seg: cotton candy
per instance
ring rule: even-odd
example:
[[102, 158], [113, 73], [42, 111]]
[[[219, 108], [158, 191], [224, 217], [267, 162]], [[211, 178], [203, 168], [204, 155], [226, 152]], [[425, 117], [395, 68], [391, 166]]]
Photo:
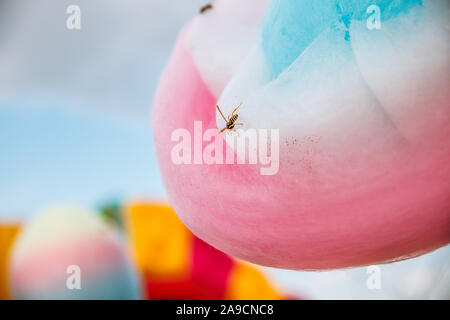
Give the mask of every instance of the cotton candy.
[[[261, 265], [293, 269], [332, 269], [396, 261], [417, 256], [446, 245], [450, 239], [450, 145], [446, 140], [450, 132], [450, 105], [449, 4], [445, 1], [380, 1], [381, 29], [369, 29], [367, 25], [369, 2], [328, 0], [319, 2], [279, 0], [268, 3], [229, 1], [227, 11], [221, 7], [221, 0], [214, 9], [196, 17], [181, 33], [170, 62], [161, 78], [155, 101], [153, 120], [156, 150], [162, 174], [171, 203], [183, 222], [200, 238], [224, 252]], [[238, 112], [244, 130], [279, 129], [279, 170], [273, 175], [261, 175], [261, 164], [175, 164], [171, 158], [172, 132], [183, 127], [194, 136], [194, 121], [201, 121], [204, 129], [222, 129], [226, 122], [216, 108], [218, 104], [224, 115], [229, 115], [242, 102]], [[234, 133], [226, 131], [215, 138], [224, 139]], [[237, 150], [226, 141], [224, 150]], [[240, 12], [240, 19], [234, 20], [234, 12]]]
[[105, 225], [94, 213], [82, 208], [66, 205], [46, 209], [25, 225], [14, 245], [11, 256], [10, 280], [13, 299], [83, 299], [138, 299], [140, 295], [136, 277], [117, 233]]

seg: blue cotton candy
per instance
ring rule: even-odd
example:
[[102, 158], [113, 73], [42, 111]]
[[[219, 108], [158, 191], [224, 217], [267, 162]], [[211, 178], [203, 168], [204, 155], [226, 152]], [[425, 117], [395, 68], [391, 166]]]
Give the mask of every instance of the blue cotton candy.
[[304, 0], [272, 0], [268, 6], [262, 29], [262, 43], [265, 55], [273, 78], [277, 76], [291, 64], [321, 33], [330, 28], [343, 29], [342, 35], [347, 41], [351, 41], [348, 29], [353, 20], [363, 20], [369, 17], [367, 11], [368, 7], [374, 4], [380, 8], [382, 22], [408, 12], [411, 8], [422, 5], [422, 0], [322, 0], [318, 1]]
[[368, 18], [367, 9], [372, 5], [376, 5], [380, 8], [381, 12], [381, 21], [386, 21], [399, 15], [404, 13], [408, 13], [411, 8], [418, 6], [422, 6], [422, 0], [335, 0], [336, 5], [341, 9], [344, 17], [350, 17], [350, 19], [359, 20], [363, 20]]

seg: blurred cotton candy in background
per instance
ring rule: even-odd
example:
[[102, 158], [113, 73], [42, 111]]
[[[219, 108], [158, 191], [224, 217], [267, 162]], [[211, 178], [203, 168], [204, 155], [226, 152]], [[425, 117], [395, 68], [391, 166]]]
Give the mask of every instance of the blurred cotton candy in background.
[[95, 213], [84, 209], [71, 206], [60, 206], [44, 210], [28, 223], [20, 233], [13, 247], [11, 255], [11, 265], [10, 280], [13, 298], [18, 299], [137, 299], [141, 296], [137, 276], [133, 270], [130, 258], [117, 231], [107, 226]]
[[[167, 62], [178, 32], [187, 21], [196, 15], [205, 1], [143, 0], [118, 1], [108, 0], [92, 1], [20, 0], [4, 0], [0, 4], [0, 223], [15, 221], [26, 223], [38, 209], [53, 203], [78, 203], [85, 207], [93, 208], [106, 199], [136, 197], [165, 198], [165, 193], [155, 160], [149, 110], [159, 75]], [[450, 280], [448, 274], [449, 248], [445, 248], [413, 260], [381, 266], [381, 290], [369, 290], [365, 284], [369, 275], [366, 268], [314, 273], [261, 268], [262, 272], [285, 293], [308, 298], [449, 298]], [[213, 65], [203, 65], [205, 77], [209, 77], [212, 91], [221, 92], [235, 70], [224, 68], [216, 69]], [[73, 3], [81, 7], [81, 30], [69, 31], [66, 27], [66, 8]], [[248, 21], [250, 27], [242, 32], [242, 38], [230, 38], [228, 43], [209, 39], [219, 49], [237, 43], [236, 48], [258, 33], [250, 25], [256, 21]], [[229, 13], [217, 18], [217, 31], [233, 15], [238, 22], [244, 14], [236, 6], [228, 6]], [[240, 58], [238, 49], [232, 55], [219, 50], [214, 58], [231, 66]], [[199, 60], [209, 53], [199, 49], [196, 53]], [[262, 18], [264, 10], [253, 11]], [[23, 256], [31, 255], [32, 250], [28, 248]], [[213, 76], [215, 71], [220, 71], [221, 77]], [[26, 288], [18, 292], [28, 292]]]

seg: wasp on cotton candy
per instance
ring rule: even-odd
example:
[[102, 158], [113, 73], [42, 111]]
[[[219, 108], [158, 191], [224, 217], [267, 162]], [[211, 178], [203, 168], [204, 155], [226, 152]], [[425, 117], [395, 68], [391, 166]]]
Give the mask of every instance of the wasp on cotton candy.
[[243, 104], [241, 103], [232, 113], [228, 118], [225, 118], [225, 117], [220, 109], [218, 105], [217, 104], [217, 108], [220, 113], [222, 117], [225, 121], [226, 122], [226, 126], [220, 131], [221, 133], [225, 131], [226, 130], [234, 131], [237, 132], [234, 129], [236, 125], [243, 125], [243, 123], [236, 123], [237, 119], [238, 119], [239, 115], [234, 113], [239, 109], [239, 107]]

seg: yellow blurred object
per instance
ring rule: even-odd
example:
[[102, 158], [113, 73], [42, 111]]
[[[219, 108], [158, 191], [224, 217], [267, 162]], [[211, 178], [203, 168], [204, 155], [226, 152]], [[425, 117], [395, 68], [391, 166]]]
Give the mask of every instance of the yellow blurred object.
[[8, 282], [8, 263], [10, 251], [15, 238], [20, 230], [20, 225], [16, 224], [12, 224], [0, 223], [0, 300], [5, 300], [10, 299], [9, 287]]
[[279, 300], [283, 298], [274, 288], [260, 271], [255, 267], [250, 264], [242, 262], [237, 262], [231, 272], [228, 287], [225, 295], [225, 299], [230, 300]]
[[124, 212], [124, 218], [125, 228], [130, 238], [131, 248], [136, 260], [139, 269], [146, 277], [153, 278], [157, 278], [161, 280], [168, 279], [181, 279], [185, 278], [190, 269], [189, 260], [192, 243], [192, 237], [189, 230], [184, 226], [176, 215], [173, 209], [165, 205], [137, 203], [126, 206]]

